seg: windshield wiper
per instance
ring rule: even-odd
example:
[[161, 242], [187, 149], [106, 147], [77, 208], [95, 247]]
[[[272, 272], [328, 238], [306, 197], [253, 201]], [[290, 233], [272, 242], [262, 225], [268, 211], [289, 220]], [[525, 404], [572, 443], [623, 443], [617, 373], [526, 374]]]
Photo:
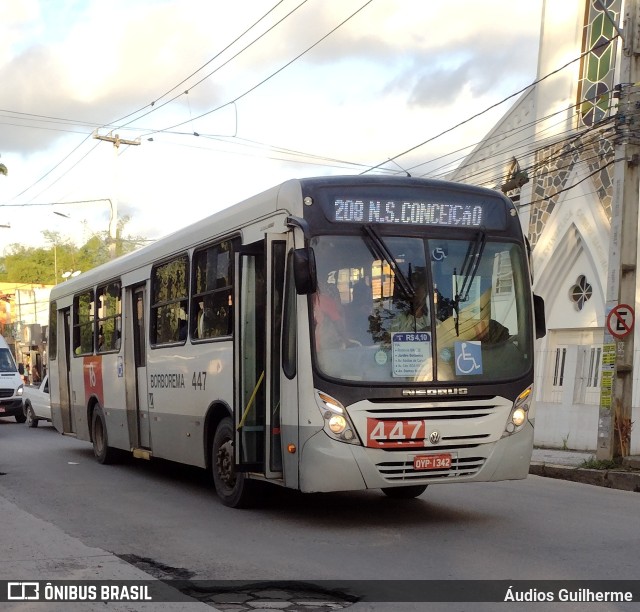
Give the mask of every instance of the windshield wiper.
[[382, 238], [374, 227], [370, 225], [363, 225], [363, 231], [369, 239], [368, 246], [376, 258], [387, 262], [394, 274], [399, 286], [407, 299], [411, 300], [415, 295], [415, 291], [409, 279], [404, 274], [400, 268], [396, 260], [384, 242]]
[[455, 267], [453, 273], [455, 289], [455, 294], [453, 302], [456, 336], [459, 336], [459, 305], [461, 301], [463, 302], [467, 301], [471, 286], [476, 275], [486, 243], [486, 235], [484, 231], [480, 230], [476, 235], [475, 239], [470, 241], [468, 247], [462, 266], [460, 270], [460, 274], [463, 278], [462, 287], [458, 290], [458, 277]]

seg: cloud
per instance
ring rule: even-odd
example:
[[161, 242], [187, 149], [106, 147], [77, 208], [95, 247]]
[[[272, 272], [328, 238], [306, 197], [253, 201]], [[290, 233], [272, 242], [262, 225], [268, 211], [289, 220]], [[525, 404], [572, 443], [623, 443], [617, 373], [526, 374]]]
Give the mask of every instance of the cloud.
[[407, 92], [407, 100], [410, 105], [424, 107], [444, 107], [462, 95], [475, 98], [499, 94], [498, 86], [503, 94], [511, 93], [533, 81], [538, 42], [535, 36], [517, 37], [504, 36], [502, 45], [495, 45], [495, 39], [488, 34], [467, 39], [464, 43], [447, 46], [436, 51], [414, 54], [408, 61], [409, 65], [400, 70], [384, 88], [385, 93], [400, 91]]
[[[274, 155], [244, 151], [203, 137], [209, 134], [233, 134], [237, 128], [240, 137], [333, 158], [373, 165], [391, 157], [481, 109], [481, 105], [504, 96], [534, 79], [541, 1], [513, 2], [506, 0], [451, 0], [447, 3], [424, 0], [376, 0], [305, 55], [232, 106], [202, 117], [198, 116], [234, 99], [269, 77], [364, 4], [364, 0], [310, 0], [274, 30], [199, 85], [195, 85], [300, 2], [284, 1], [261, 25], [152, 107], [154, 112], [130, 123], [133, 115], [119, 122], [120, 136], [130, 138], [186, 122], [175, 131], [204, 134], [202, 138], [153, 133], [154, 140], [120, 153], [118, 186], [110, 171], [114, 147], [90, 139], [91, 131], [139, 109], [151, 110], [149, 104], [209, 61], [245, 29], [276, 4], [274, 0], [239, 0], [222, 11], [221, 3], [208, 0], [64, 0], [50, 1], [24, 0], [12, 3], [0, 23], [0, 108], [43, 116], [39, 120], [2, 112], [0, 118], [2, 160], [10, 169], [10, 177], [0, 177], [0, 203], [20, 193], [20, 201], [62, 201], [114, 197], [132, 214], [131, 232], [159, 236], [292, 176], [361, 171], [273, 160]], [[407, 166], [476, 140], [487, 127], [485, 123], [402, 157], [397, 163]], [[27, 189], [78, 146], [76, 153], [33, 189]], [[163, 107], [164, 100], [183, 92], [182, 96]], [[96, 225], [104, 227], [104, 207]], [[47, 117], [67, 118], [70, 122], [55, 121]]]

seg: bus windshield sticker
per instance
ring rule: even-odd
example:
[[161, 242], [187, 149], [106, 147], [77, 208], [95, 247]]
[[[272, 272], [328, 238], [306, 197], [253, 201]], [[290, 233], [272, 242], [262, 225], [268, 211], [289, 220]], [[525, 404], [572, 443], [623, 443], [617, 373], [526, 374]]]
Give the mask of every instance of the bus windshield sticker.
[[333, 199], [332, 221], [337, 222], [376, 224], [398, 224], [424, 226], [482, 228], [486, 227], [503, 228], [505, 224], [504, 218], [493, 201], [469, 202], [437, 202], [433, 201], [376, 199], [364, 198], [347, 198], [337, 197]]
[[417, 377], [427, 366], [430, 370], [432, 366], [431, 361], [432, 350], [431, 347], [431, 334], [427, 332], [396, 332], [391, 334], [392, 346], [393, 377]]
[[477, 341], [459, 341], [454, 343], [455, 361], [455, 367], [456, 375], [478, 375], [483, 373], [482, 361], [481, 342]]

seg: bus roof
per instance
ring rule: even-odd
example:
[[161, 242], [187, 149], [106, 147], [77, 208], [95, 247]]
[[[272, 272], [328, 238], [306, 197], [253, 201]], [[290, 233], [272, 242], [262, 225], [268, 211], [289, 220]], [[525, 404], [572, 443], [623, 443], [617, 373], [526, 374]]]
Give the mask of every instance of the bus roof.
[[509, 201], [503, 194], [493, 190], [476, 186], [433, 179], [416, 178], [396, 175], [348, 175], [291, 179], [240, 202], [218, 211], [198, 221], [165, 236], [151, 244], [113, 260], [55, 286], [51, 293], [51, 300], [74, 293], [82, 288], [92, 286], [153, 263], [214, 239], [239, 231], [244, 227], [280, 212], [284, 214], [301, 214], [302, 195], [306, 190], [333, 186], [391, 185], [398, 187], [426, 187], [443, 190], [450, 189], [463, 193], [488, 196]]

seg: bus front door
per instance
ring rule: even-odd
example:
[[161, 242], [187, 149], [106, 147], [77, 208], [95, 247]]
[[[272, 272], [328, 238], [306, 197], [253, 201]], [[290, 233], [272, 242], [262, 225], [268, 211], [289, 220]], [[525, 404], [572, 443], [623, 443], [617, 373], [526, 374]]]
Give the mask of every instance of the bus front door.
[[264, 241], [252, 245], [246, 246], [236, 253], [234, 290], [235, 320], [234, 348], [235, 390], [234, 422], [236, 434], [235, 443], [235, 462], [237, 471], [264, 473], [265, 427], [265, 382], [266, 310], [264, 250]]
[[285, 234], [267, 235], [266, 240], [244, 248], [236, 255], [236, 277], [234, 302], [237, 306], [236, 326], [234, 339], [236, 382], [235, 424], [236, 428], [236, 470], [260, 473], [270, 479], [282, 478], [281, 417], [281, 346], [282, 316], [287, 238]]
[[138, 443], [141, 448], [150, 448], [150, 436], [149, 405], [146, 370], [145, 317], [145, 285], [140, 285], [133, 288], [132, 293], [132, 326], [133, 350], [135, 373], [135, 381], [136, 415], [138, 434]]

